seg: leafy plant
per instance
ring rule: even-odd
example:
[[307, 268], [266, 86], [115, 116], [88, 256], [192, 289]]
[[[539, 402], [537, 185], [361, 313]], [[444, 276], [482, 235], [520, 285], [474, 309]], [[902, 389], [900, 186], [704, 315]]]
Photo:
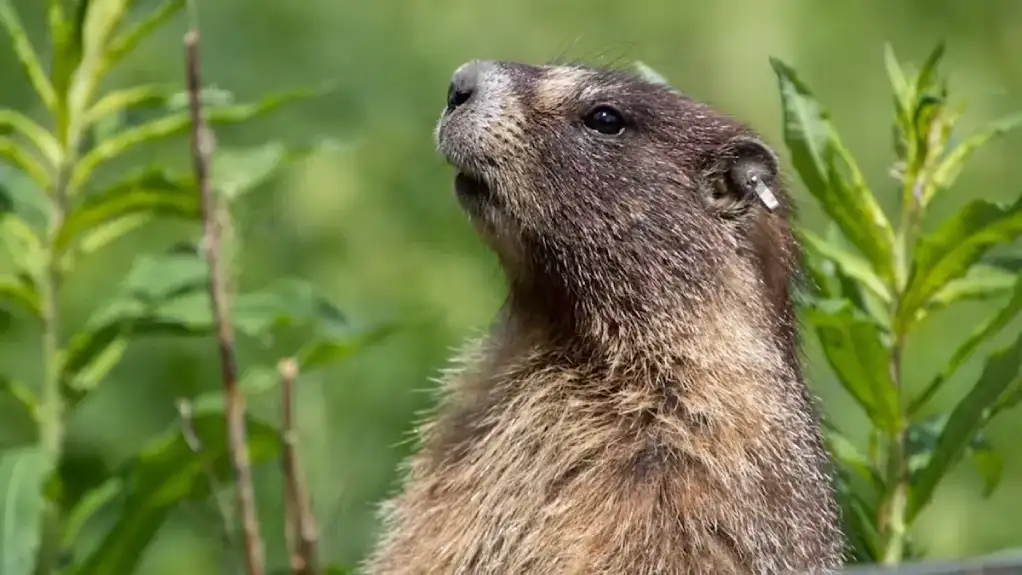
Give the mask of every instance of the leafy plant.
[[[831, 220], [829, 232], [821, 236], [803, 228], [800, 232], [814, 289], [805, 306], [806, 315], [838, 380], [868, 416], [871, 423], [868, 453], [864, 453], [830, 424], [827, 441], [839, 465], [839, 486], [848, 533], [858, 561], [891, 564], [919, 555], [909, 534], [915, 520], [931, 501], [937, 485], [962, 458], [969, 457], [983, 477], [986, 495], [998, 486], [1002, 462], [982, 433], [990, 421], [1022, 401], [1022, 333], [1011, 344], [990, 353], [980, 377], [949, 413], [923, 418], [923, 411], [948, 380], [991, 339], [1001, 333], [1022, 310], [1022, 275], [987, 256], [994, 247], [1010, 244], [1022, 236], [1022, 197], [1007, 205], [983, 199], [971, 201], [929, 233], [920, 225], [934, 198], [950, 189], [969, 157], [984, 144], [1022, 124], [1022, 113], [998, 121], [978, 132], [960, 139], [954, 129], [965, 108], [951, 101], [946, 80], [938, 73], [945, 46], [938, 45], [917, 72], [907, 71], [887, 47], [887, 70], [894, 95], [893, 138], [900, 209], [897, 226], [891, 223], [843, 142], [830, 116], [791, 67], [776, 59], [772, 60], [782, 100], [784, 137], [794, 166], [807, 189]], [[963, 300], [1008, 298], [1001, 310], [975, 330], [919, 394], [911, 394], [903, 378], [902, 359], [906, 341], [926, 317]]]
[[[0, 574], [15, 575], [57, 571], [79, 575], [130, 574], [171, 510], [184, 500], [208, 497], [216, 482], [240, 473], [238, 466], [262, 464], [288, 451], [290, 432], [249, 416], [242, 422], [242, 444], [224, 413], [223, 391], [194, 399], [181, 424], [154, 439], [111, 476], [73, 497], [63, 488], [70, 480], [62, 469], [66, 423], [84, 399], [101, 387], [135, 340], [160, 333], [217, 338], [224, 357], [227, 406], [242, 405], [234, 392], [253, 394], [274, 390], [281, 377], [254, 386], [233, 374], [233, 338], [224, 337], [223, 325], [257, 341], [270, 341], [267, 357], [295, 356], [295, 368], [305, 373], [330, 366], [385, 333], [385, 329], [359, 330], [334, 305], [305, 283], [290, 278], [251, 292], [235, 294], [233, 277], [210, 277], [222, 258], [228, 273], [242, 242], [233, 214], [249, 191], [310, 150], [292, 150], [276, 143], [213, 153], [200, 118], [214, 125], [243, 123], [318, 92], [304, 91], [275, 95], [254, 103], [235, 103], [231, 94], [190, 85], [188, 90], [167, 86], [145, 85], [103, 90], [107, 74], [185, 7], [185, 0], [164, 0], [152, 12], [129, 24], [133, 0], [77, 0], [72, 11], [60, 0], [47, 3], [51, 61], [46, 65], [32, 45], [10, 0], [0, 0], [0, 21], [46, 115], [38, 120], [11, 109], [0, 110], [0, 239], [12, 259], [13, 269], [0, 277], [0, 300], [5, 312], [42, 322], [44, 380], [32, 387], [0, 376], [0, 408], [11, 431], [0, 444]], [[206, 224], [204, 239], [192, 237], [165, 253], [140, 255], [119, 289], [77, 333], [68, 331], [61, 320], [60, 297], [77, 265], [113, 242], [159, 218]], [[158, 164], [134, 171], [106, 170], [143, 146], [191, 133], [196, 157], [196, 175], [176, 173]], [[120, 517], [92, 549], [79, 548], [77, 535], [100, 510], [119, 509]], [[271, 342], [282, 330], [297, 326], [311, 328], [303, 348], [282, 352]], [[224, 287], [232, 314], [211, 306], [211, 288]], [[221, 229], [232, 230], [222, 250], [208, 242]], [[191, 80], [198, 80], [196, 61], [189, 71]], [[249, 572], [263, 573], [261, 564]]]

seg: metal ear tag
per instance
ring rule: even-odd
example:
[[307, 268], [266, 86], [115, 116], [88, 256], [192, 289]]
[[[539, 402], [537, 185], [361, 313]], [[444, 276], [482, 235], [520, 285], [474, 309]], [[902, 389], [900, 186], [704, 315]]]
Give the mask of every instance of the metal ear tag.
[[774, 194], [768, 186], [756, 175], [750, 175], [749, 177], [756, 194], [763, 203], [767, 210], [771, 212], [775, 211], [779, 206], [779, 202]]

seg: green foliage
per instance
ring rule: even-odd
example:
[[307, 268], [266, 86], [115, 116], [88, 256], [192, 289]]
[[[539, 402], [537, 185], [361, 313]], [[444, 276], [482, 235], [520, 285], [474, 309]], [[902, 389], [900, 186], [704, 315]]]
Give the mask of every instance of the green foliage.
[[[13, 270], [0, 275], [0, 310], [43, 323], [44, 375], [36, 394], [0, 373], [0, 415], [5, 423], [0, 445], [0, 574], [15, 575], [35, 573], [38, 567], [65, 563], [63, 572], [84, 575], [131, 573], [170, 513], [185, 500], [208, 501], [217, 485], [230, 485], [232, 476], [222, 390], [194, 398], [195, 409], [183, 422], [150, 441], [115, 472], [70, 501], [60, 494], [69, 478], [61, 468], [65, 427], [83, 399], [101, 388], [135, 342], [152, 335], [185, 335], [213, 339], [217, 330], [209, 295], [209, 261], [197, 244], [205, 212], [195, 177], [156, 164], [106, 181], [96, 176], [104, 166], [154, 142], [187, 135], [193, 127], [185, 93], [176, 87], [145, 85], [100, 91], [107, 74], [161, 26], [183, 11], [185, 0], [166, 0], [138, 19], [129, 16], [138, 3], [131, 0], [79, 0], [72, 15], [60, 0], [50, 0], [48, 10], [51, 61], [46, 69], [9, 0], [0, 0], [0, 20], [27, 78], [50, 117], [52, 130], [14, 110], [0, 110], [0, 242], [12, 260]], [[244, 393], [264, 393], [276, 388], [279, 379], [272, 370], [280, 358], [293, 356], [304, 373], [334, 365], [389, 332], [389, 326], [357, 328], [337, 307], [306, 283], [286, 278], [258, 289], [237, 293], [230, 276], [230, 315], [237, 333], [263, 344], [266, 364], [255, 364], [248, 371], [264, 376], [241, 386]], [[64, 281], [81, 261], [150, 222], [169, 218], [190, 224], [191, 231], [176, 248], [160, 253], [139, 255], [119, 288], [77, 332], [61, 332], [60, 292], [75, 287]], [[271, 142], [254, 147], [217, 151], [212, 165], [213, 218], [230, 228], [236, 207], [248, 193], [315, 148], [296, 150]], [[205, 88], [200, 97], [210, 126], [247, 122], [320, 91], [306, 90], [272, 95], [253, 103], [236, 102], [230, 93]], [[248, 452], [253, 466], [278, 458], [282, 429], [249, 416], [247, 423]], [[81, 549], [78, 534], [100, 514], [112, 512], [117, 518], [92, 549]], [[275, 338], [287, 328], [303, 328], [303, 346], [287, 351], [274, 344]], [[227, 258], [242, 248], [242, 233], [225, 238]], [[144, 109], [150, 118], [135, 124], [127, 118]]]
[[[921, 223], [932, 198], [953, 185], [967, 158], [980, 147], [1015, 127], [1022, 127], [1022, 114], [1006, 118], [954, 145], [951, 138], [964, 108], [950, 103], [946, 82], [938, 71], [945, 47], [938, 45], [917, 72], [907, 73], [888, 45], [885, 59], [895, 102], [893, 130], [900, 203], [899, 225], [893, 228], [848, 151], [843, 147], [832, 119], [792, 68], [776, 59], [772, 60], [782, 100], [784, 136], [800, 179], [839, 231], [825, 237], [800, 229], [813, 289], [804, 299], [807, 323], [816, 333], [835, 376], [872, 422], [867, 456], [835, 428], [828, 427], [828, 445], [838, 464], [837, 487], [856, 561], [894, 564], [919, 553], [911, 539], [912, 523], [929, 503], [942, 478], [967, 455], [984, 481], [984, 496], [997, 487], [1004, 464], [982, 433], [989, 421], [1017, 404], [1022, 394], [1022, 333], [1010, 345], [990, 352], [981, 375], [949, 413], [924, 418], [920, 415], [934, 395], [985, 344], [1001, 332], [1022, 312], [1022, 276], [988, 257], [993, 247], [1008, 245], [1022, 236], [1022, 197], [1007, 205], [985, 200], [971, 201], [930, 232], [923, 233]], [[902, 354], [909, 335], [928, 315], [965, 300], [1002, 298], [1011, 295], [1005, 306], [972, 334], [920, 394], [912, 398], [902, 375]]]

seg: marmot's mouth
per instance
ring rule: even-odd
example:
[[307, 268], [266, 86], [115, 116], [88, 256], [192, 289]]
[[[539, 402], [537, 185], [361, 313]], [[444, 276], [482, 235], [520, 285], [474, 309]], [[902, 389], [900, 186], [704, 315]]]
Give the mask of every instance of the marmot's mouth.
[[476, 201], [490, 197], [490, 190], [488, 185], [480, 179], [462, 172], [458, 172], [455, 178], [454, 184], [456, 193], [462, 200], [471, 200]]

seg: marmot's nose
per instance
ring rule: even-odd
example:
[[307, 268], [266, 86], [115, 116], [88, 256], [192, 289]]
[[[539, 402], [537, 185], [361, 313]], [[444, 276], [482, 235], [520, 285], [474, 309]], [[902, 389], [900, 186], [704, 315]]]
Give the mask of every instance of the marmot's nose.
[[475, 60], [464, 64], [457, 69], [452, 77], [448, 88], [447, 99], [447, 108], [452, 110], [467, 103], [478, 90], [482, 77], [486, 70], [492, 66], [491, 62]]

